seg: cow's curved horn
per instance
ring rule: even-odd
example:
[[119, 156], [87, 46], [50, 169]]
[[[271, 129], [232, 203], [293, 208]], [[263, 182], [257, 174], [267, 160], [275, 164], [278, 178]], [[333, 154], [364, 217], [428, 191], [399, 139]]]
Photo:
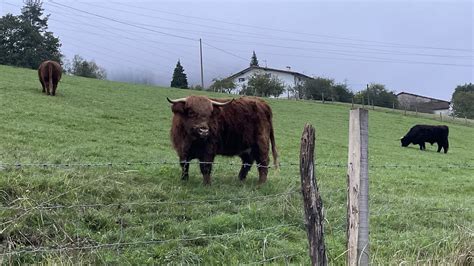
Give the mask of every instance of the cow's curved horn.
[[169, 101], [168, 102], [172, 103], [185, 102], [186, 102], [186, 98], [181, 98], [173, 100], [168, 98], [169, 97], [165, 98]]
[[231, 100], [224, 102], [219, 102], [212, 100], [210, 100], [213, 105], [222, 106], [226, 105], [232, 102], [234, 99], [231, 99]]

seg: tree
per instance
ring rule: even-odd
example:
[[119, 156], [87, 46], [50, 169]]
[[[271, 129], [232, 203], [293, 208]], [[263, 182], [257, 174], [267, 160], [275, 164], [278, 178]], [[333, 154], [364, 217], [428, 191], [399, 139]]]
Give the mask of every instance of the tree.
[[184, 69], [180, 63], [179, 59], [175, 68], [172, 79], [171, 84], [170, 86], [176, 88], [188, 89], [188, 85], [187, 78], [186, 74], [184, 73]]
[[317, 78], [305, 80], [302, 86], [302, 94], [300, 97], [305, 99], [322, 100], [324, 95], [324, 99], [330, 99], [331, 94], [331, 90], [333, 86], [334, 82], [334, 80], [325, 78], [317, 77]]
[[348, 88], [346, 84], [335, 84], [331, 89], [331, 98], [333, 101], [344, 102], [351, 102], [354, 95], [354, 93]]
[[474, 119], [474, 84], [471, 83], [467, 84], [462, 85], [458, 85], [455, 89], [454, 93], [453, 93], [451, 102], [452, 102], [454, 113], [455, 116], [460, 117], [465, 117], [470, 119]]
[[84, 60], [81, 56], [77, 55], [75, 55], [70, 65], [66, 67], [66, 71], [71, 74], [78, 76], [79, 76], [98, 79], [105, 79], [106, 77], [106, 70], [99, 66], [93, 61], [88, 61]]
[[390, 108], [392, 108], [394, 104], [396, 108], [398, 105], [398, 101], [395, 92], [387, 90], [383, 84], [371, 83], [366, 90], [361, 91], [357, 93], [355, 97], [360, 101], [371, 101], [366, 103], [369, 105], [372, 105]]
[[213, 79], [214, 83], [209, 87], [209, 91], [219, 92], [226, 93], [230, 93], [234, 90], [236, 86], [232, 79]]
[[42, 0], [25, 0], [25, 5], [21, 11], [21, 15], [15, 16], [8, 14], [0, 18], [0, 64], [4, 64], [30, 68], [36, 69], [42, 61], [51, 60], [61, 62], [62, 55], [59, 50], [61, 45], [58, 38], [54, 37], [53, 33], [48, 31], [48, 21], [49, 15], [43, 16]]
[[255, 66], [258, 67], [259, 65], [257, 57], [255, 53], [255, 51], [253, 51], [253, 56], [252, 54], [250, 65], [251, 67]]
[[266, 97], [271, 96], [278, 97], [283, 93], [284, 89], [284, 84], [276, 77], [271, 77], [270, 74], [255, 74], [249, 79], [247, 85], [240, 92], [240, 94], [247, 95], [261, 96]]

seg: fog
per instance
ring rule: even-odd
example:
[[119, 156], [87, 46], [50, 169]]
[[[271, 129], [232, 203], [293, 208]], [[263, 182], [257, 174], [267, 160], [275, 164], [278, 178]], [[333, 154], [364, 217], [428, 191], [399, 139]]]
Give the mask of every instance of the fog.
[[[331, 78], [338, 82], [345, 82], [354, 92], [363, 89], [367, 83], [380, 83], [397, 92], [404, 91], [449, 100], [456, 85], [473, 82], [473, 1], [232, 1], [116, 1], [58, 1], [44, 2], [45, 13], [50, 14], [49, 27], [62, 42], [61, 50], [68, 59], [78, 54], [88, 60], [93, 60], [107, 70], [109, 79], [169, 86], [176, 62], [180, 59], [191, 86], [200, 84], [199, 38], [203, 43], [203, 58], [205, 85], [209, 86], [214, 78], [224, 78], [247, 67], [254, 50], [261, 66], [284, 69], [288, 66], [293, 70], [307, 75]], [[23, 1], [0, 0], [0, 16], [9, 13], [18, 14]]]

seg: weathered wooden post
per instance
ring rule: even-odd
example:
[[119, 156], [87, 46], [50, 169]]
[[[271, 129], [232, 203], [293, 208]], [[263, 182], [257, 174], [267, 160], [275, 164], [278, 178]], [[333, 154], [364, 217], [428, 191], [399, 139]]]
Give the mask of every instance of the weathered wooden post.
[[358, 108], [350, 111], [349, 140], [348, 167], [347, 178], [348, 176], [347, 211], [347, 265], [368, 265], [370, 261], [369, 256], [369, 220], [368, 197], [368, 110]]
[[305, 212], [305, 222], [308, 240], [309, 242], [309, 253], [312, 265], [327, 265], [327, 260], [324, 241], [324, 231], [323, 224], [324, 220], [323, 215], [323, 207], [315, 176], [314, 154], [315, 146], [315, 129], [310, 124], [306, 124], [301, 138], [300, 161], [300, 170], [302, 190], [304, 208]]

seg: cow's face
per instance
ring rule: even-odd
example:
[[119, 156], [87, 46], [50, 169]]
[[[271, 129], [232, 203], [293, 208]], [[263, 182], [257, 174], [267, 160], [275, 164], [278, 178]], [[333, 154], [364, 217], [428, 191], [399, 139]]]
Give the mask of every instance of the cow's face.
[[205, 139], [209, 136], [210, 132], [210, 126], [213, 116], [217, 115], [220, 110], [220, 106], [230, 103], [231, 101], [224, 103], [218, 102], [211, 100], [206, 97], [202, 96], [190, 96], [184, 99], [172, 100], [167, 100], [174, 104], [172, 106], [172, 110], [175, 115], [179, 115], [184, 119], [183, 126], [187, 134], [192, 136], [196, 138]]
[[410, 143], [410, 140], [405, 136], [400, 139], [401, 143], [402, 148], [403, 147], [407, 147]]

